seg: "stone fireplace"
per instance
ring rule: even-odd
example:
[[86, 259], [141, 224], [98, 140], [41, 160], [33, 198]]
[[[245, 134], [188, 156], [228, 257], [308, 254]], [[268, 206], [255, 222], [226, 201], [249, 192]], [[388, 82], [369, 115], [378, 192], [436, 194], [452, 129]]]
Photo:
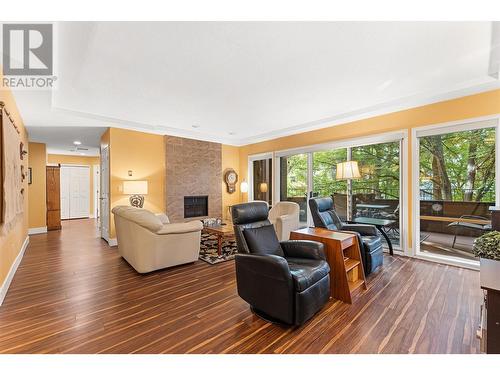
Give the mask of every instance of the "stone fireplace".
[[[171, 136], [165, 136], [166, 150], [166, 198], [167, 214], [172, 222], [180, 222], [206, 217], [222, 217], [222, 147], [220, 143], [207, 142]], [[194, 210], [193, 206], [203, 200], [192, 199], [202, 197], [207, 201], [206, 211], [201, 211], [200, 206]], [[186, 208], [190, 211], [189, 217], [185, 218]]]

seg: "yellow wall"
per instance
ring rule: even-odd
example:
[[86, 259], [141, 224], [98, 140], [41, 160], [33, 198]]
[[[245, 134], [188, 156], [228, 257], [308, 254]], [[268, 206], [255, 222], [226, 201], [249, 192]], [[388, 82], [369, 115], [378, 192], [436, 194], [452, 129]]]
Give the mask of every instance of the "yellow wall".
[[[11, 230], [7, 231], [0, 224], [0, 286], [2, 285], [13, 263], [18, 255], [27, 236], [28, 232], [28, 209], [29, 191], [25, 198], [24, 215]], [[24, 144], [28, 146], [28, 137], [25, 129], [24, 124], [12, 94], [10, 90], [4, 89], [0, 91], [0, 101], [4, 102], [6, 107], [10, 113], [16, 124], [21, 129], [21, 138]], [[27, 191], [27, 178], [25, 181], [25, 191]], [[3, 79], [0, 65], [0, 80]]]
[[[166, 172], [165, 159], [166, 158], [165, 151], [164, 136], [133, 131], [115, 128], [109, 128], [109, 134], [105, 133], [101, 140], [102, 144], [106, 142], [109, 135], [110, 159], [110, 209], [118, 205], [129, 205], [129, 196], [122, 194], [122, 186], [123, 180], [148, 180], [148, 193], [145, 197], [145, 201], [144, 208], [154, 212], [165, 212], [166, 208], [165, 199], [165, 176]], [[114, 220], [110, 212], [110, 238], [115, 238]], [[127, 176], [130, 169], [133, 173], [132, 177]]]
[[224, 219], [229, 219], [228, 205], [229, 206], [239, 203], [241, 201], [240, 192], [240, 184], [244, 177], [240, 173], [240, 169], [239, 148], [234, 146], [222, 145], [222, 173], [224, 178], [224, 171], [229, 168], [234, 169], [238, 175], [238, 181], [235, 192], [231, 194], [227, 192], [227, 187], [224, 181], [222, 181], [222, 214]]
[[100, 164], [100, 157], [82, 156], [64, 155], [52, 154], [48, 154], [47, 161], [50, 164], [67, 164], [82, 165], [86, 165], [90, 166], [90, 214], [95, 216], [95, 209], [94, 205], [95, 200], [93, 166]]
[[46, 147], [45, 143], [38, 143], [30, 142], [28, 147], [29, 157], [29, 165], [32, 169], [32, 184], [28, 185], [29, 203], [28, 213], [29, 215], [29, 228], [35, 228], [46, 227], [46, 164], [47, 160]]
[[[347, 123], [326, 128], [275, 139], [246, 146], [240, 148], [240, 176], [247, 176], [248, 170], [248, 155], [269, 152], [324, 143], [332, 141], [372, 135], [392, 131], [406, 129], [410, 131], [413, 128], [428, 125], [467, 119], [500, 113], [500, 90], [495, 90], [478, 94], [432, 104]], [[411, 185], [408, 189], [410, 199], [408, 212], [409, 234], [409, 245], [411, 246], [412, 211], [411, 202]], [[409, 139], [409, 159], [407, 169], [409, 181], [411, 181], [412, 163], [411, 139]]]

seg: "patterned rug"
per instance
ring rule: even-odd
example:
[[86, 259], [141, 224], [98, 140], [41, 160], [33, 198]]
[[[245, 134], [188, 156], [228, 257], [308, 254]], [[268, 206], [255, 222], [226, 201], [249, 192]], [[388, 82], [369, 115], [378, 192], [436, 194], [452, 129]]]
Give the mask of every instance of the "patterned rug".
[[213, 234], [202, 233], [201, 237], [200, 252], [199, 259], [204, 261], [212, 265], [234, 259], [235, 255], [237, 252], [237, 248], [235, 240], [223, 240], [222, 247], [222, 255], [218, 257], [217, 248], [217, 236]]

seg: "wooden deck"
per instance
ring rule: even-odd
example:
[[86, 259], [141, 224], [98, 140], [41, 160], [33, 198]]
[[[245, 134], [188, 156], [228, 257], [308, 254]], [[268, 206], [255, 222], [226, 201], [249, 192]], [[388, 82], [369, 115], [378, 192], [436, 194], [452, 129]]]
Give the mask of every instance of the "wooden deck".
[[401, 257], [386, 257], [383, 269], [369, 278], [369, 288], [356, 296], [352, 305], [336, 301], [330, 302], [311, 320], [298, 329], [277, 326], [262, 320], [251, 313], [246, 303], [237, 296], [233, 261], [212, 266], [200, 261], [193, 264], [143, 275], [137, 274], [117, 253], [98, 237], [94, 220], [63, 221], [63, 231], [31, 236], [29, 246], [0, 311], [0, 353], [477, 353], [479, 344], [475, 337], [481, 299], [478, 272]]

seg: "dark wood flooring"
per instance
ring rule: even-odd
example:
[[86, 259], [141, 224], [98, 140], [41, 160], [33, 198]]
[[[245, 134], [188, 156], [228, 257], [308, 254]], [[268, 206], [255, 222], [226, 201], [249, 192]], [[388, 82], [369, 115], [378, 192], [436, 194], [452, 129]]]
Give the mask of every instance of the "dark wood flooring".
[[298, 329], [280, 327], [262, 320], [251, 313], [247, 304], [237, 296], [233, 261], [212, 266], [200, 261], [195, 263], [145, 275], [138, 274], [118, 255], [116, 249], [99, 240], [94, 220], [63, 221], [63, 231], [31, 236], [29, 246], [0, 311], [0, 353], [477, 353], [479, 349], [475, 333], [478, 323], [481, 298], [478, 272], [401, 257], [386, 257], [383, 269], [369, 278], [369, 289], [358, 294], [351, 306], [335, 300], [330, 302], [311, 320]]

